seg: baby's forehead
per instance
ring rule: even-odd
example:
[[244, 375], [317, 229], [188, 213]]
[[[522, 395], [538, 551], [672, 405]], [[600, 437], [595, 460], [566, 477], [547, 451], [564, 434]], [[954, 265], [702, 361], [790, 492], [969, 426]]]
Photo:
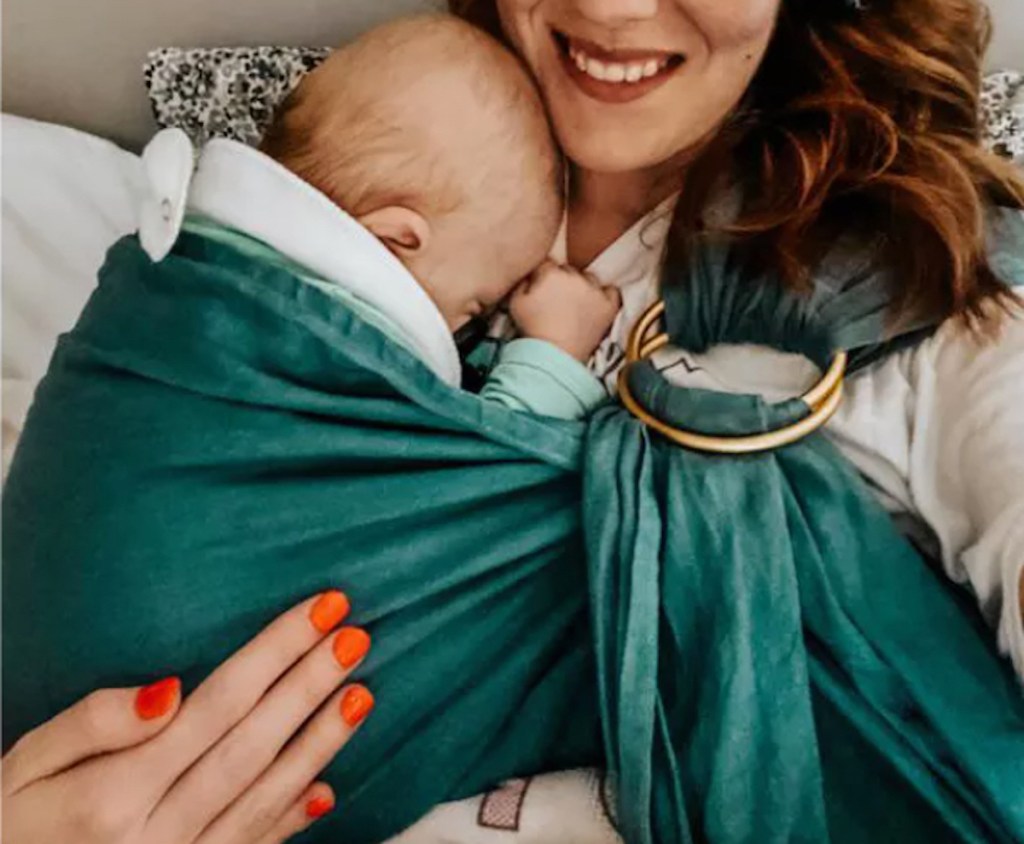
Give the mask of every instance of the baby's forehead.
[[[309, 94], [325, 110], [352, 120], [355, 109], [367, 111], [401, 129], [429, 128], [430, 136], [457, 147], [460, 139], [472, 142], [481, 135], [515, 130], [519, 124], [536, 122], [538, 112], [543, 113], [538, 92], [522, 63], [506, 48], [488, 34], [453, 16], [430, 15], [400, 19], [375, 29], [333, 54], [304, 84], [315, 90]], [[327, 117], [313, 113], [314, 120]]]
[[461, 218], [468, 221], [465, 230], [460, 233], [465, 249], [470, 250], [494, 271], [501, 275], [521, 277], [530, 272], [550, 251], [562, 222], [562, 205], [553, 194], [550, 185], [538, 179], [519, 179], [511, 182], [502, 190], [481, 190], [467, 197]]
[[496, 131], [497, 127], [514, 123], [523, 116], [512, 108], [517, 96], [521, 96], [525, 87], [520, 79], [512, 78], [507, 67], [474, 60], [470, 55], [455, 55], [448, 51], [429, 52], [425, 55], [410, 53], [391, 58], [386, 72], [361, 75], [362, 95], [374, 98], [389, 110], [396, 124], [424, 124], [435, 130], [437, 135], [458, 137]]
[[403, 87], [390, 84], [387, 78], [378, 78], [367, 93], [376, 99], [369, 110], [383, 126], [390, 129], [387, 146], [410, 157], [407, 163], [415, 169], [436, 167], [447, 171], [473, 195], [498, 191], [517, 197], [531, 194], [538, 188], [515, 177], [524, 171], [536, 173], [538, 161], [552, 158], [552, 141], [541, 107], [529, 108], [489, 70], [484, 76], [467, 66], [452, 62], [443, 66], [424, 67], [422, 76], [412, 84]]
[[493, 38], [454, 18], [429, 18], [399, 21], [372, 32], [330, 58], [315, 75], [316, 92], [307, 97], [306, 117], [321, 124], [313, 134], [326, 155], [359, 158], [361, 173], [371, 180], [406, 186], [415, 197], [429, 192], [431, 208], [445, 212], [467, 204], [477, 219], [490, 225], [512, 225], [513, 216], [501, 210], [503, 206], [536, 207], [553, 180], [547, 179], [557, 158], [540, 96], [522, 64]]
[[344, 64], [347, 77], [355, 84], [371, 86], [383, 95], [399, 96], [414, 91], [423, 92], [432, 88], [459, 88], [469, 93], [486, 85], [513, 85], [520, 82], [521, 69], [508, 51], [489, 36], [462, 21], [445, 16], [425, 16], [400, 20], [374, 30], [336, 54], [339, 64]]

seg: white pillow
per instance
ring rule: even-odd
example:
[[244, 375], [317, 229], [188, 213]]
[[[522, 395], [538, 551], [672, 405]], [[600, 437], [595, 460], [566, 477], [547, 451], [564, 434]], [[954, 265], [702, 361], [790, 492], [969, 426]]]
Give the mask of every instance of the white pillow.
[[58, 336], [73, 324], [96, 283], [96, 274], [109, 247], [120, 237], [135, 230], [144, 182], [140, 159], [108, 141], [68, 128], [3, 114], [2, 121], [2, 243], [3, 338], [2, 345], [4, 468], [28, 409], [36, 384], [45, 372]]

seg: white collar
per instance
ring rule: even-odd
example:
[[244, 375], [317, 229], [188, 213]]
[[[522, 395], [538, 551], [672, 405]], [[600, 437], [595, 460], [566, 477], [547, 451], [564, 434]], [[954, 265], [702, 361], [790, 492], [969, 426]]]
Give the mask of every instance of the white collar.
[[323, 279], [339, 285], [390, 319], [418, 356], [447, 384], [458, 387], [461, 379], [461, 365], [452, 334], [438, 308], [407, 269], [378, 239], [320, 192], [259, 151], [228, 139], [214, 139], [203, 148], [195, 172], [181, 166], [181, 136], [158, 137], [146, 152], [153, 201], [164, 203], [165, 209], [177, 205], [172, 214], [164, 214], [164, 227], [176, 230], [160, 232], [175, 240], [183, 217], [186, 191], [188, 208], [261, 241]]

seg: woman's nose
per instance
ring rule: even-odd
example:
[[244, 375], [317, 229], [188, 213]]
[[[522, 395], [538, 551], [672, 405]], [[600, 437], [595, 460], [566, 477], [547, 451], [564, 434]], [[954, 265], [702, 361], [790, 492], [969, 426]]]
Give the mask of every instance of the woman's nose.
[[582, 16], [595, 23], [612, 28], [624, 26], [634, 22], [652, 18], [657, 14], [659, 0], [575, 0], [575, 5]]

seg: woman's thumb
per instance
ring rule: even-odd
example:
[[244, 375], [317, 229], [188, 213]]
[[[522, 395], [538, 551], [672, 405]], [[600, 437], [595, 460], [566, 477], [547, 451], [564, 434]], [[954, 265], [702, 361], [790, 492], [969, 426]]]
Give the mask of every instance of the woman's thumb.
[[73, 766], [90, 757], [136, 745], [158, 733], [172, 721], [181, 704], [181, 685], [178, 678], [171, 677], [142, 688], [108, 689], [93, 692], [19, 740], [3, 760], [3, 792], [10, 794], [33, 782]]

